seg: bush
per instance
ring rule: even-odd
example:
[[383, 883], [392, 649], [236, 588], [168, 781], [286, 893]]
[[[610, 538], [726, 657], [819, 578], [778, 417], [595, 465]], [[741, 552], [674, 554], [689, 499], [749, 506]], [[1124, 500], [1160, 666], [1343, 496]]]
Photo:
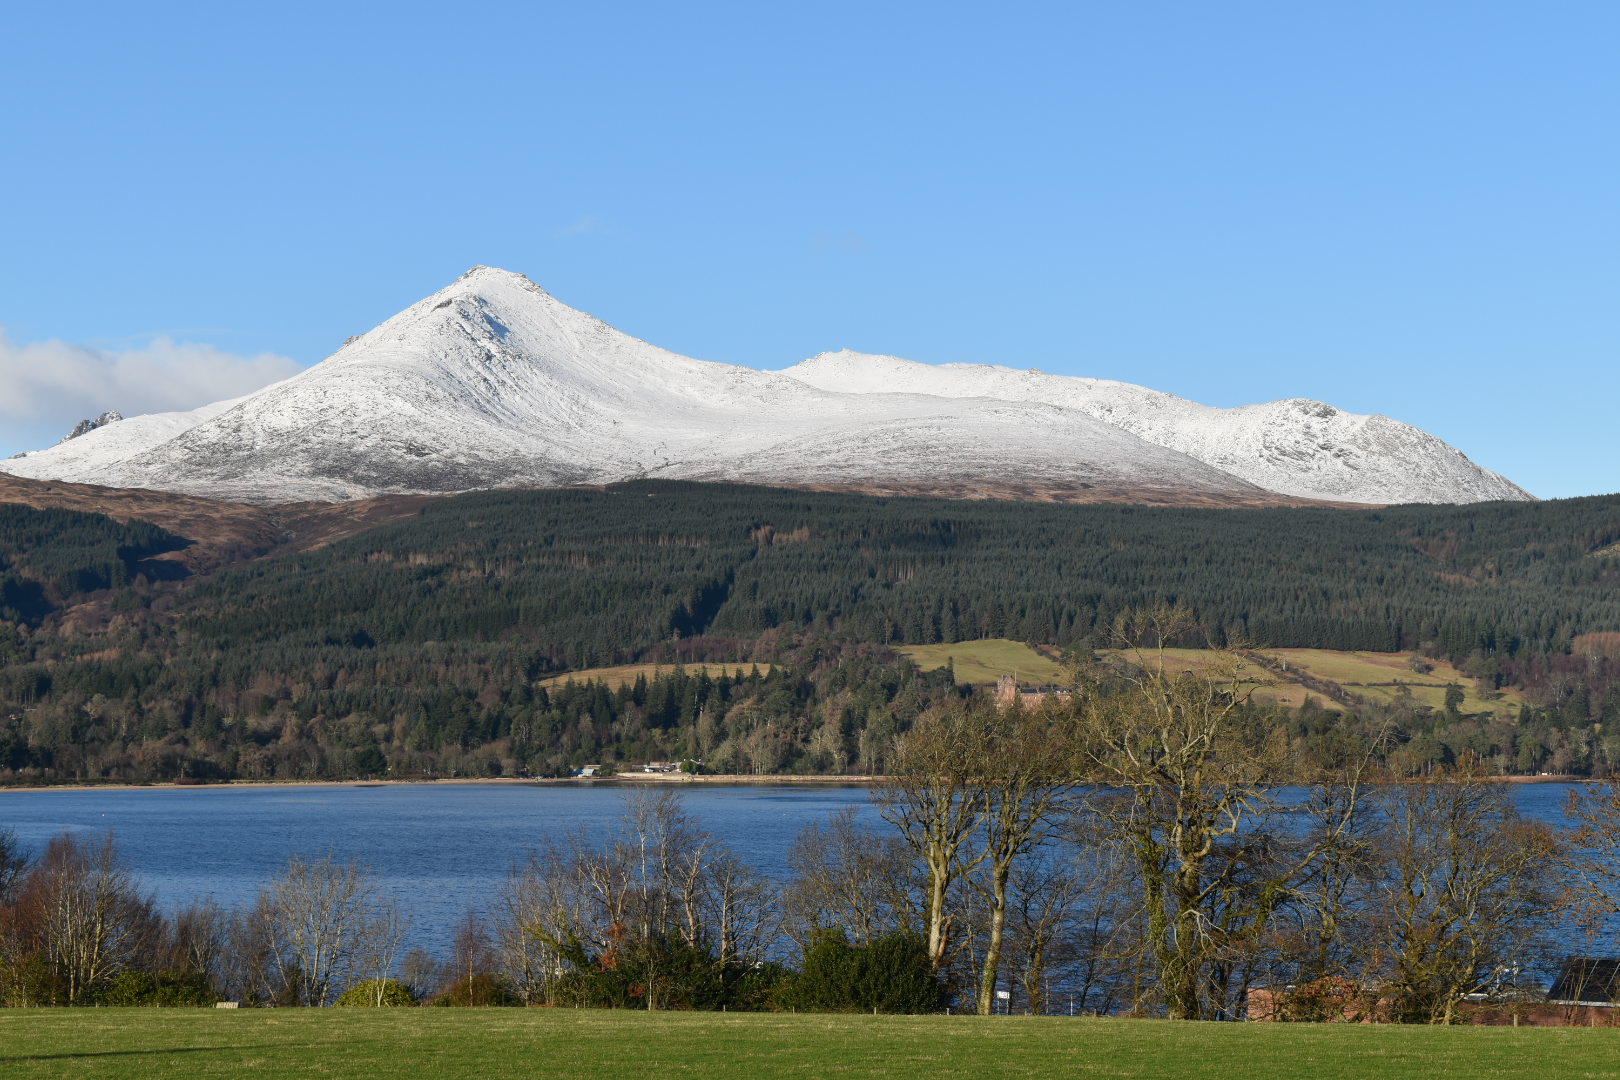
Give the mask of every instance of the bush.
[[753, 964], [735, 959], [724, 961], [703, 945], [694, 945], [675, 933], [643, 938], [621, 933], [601, 955], [593, 955], [578, 940], [565, 944], [561, 952], [572, 967], [553, 989], [555, 1003], [596, 1008], [717, 1011], [723, 1009], [750, 1011], [765, 1009], [786, 970], [774, 963]]
[[109, 985], [94, 997], [95, 1003], [108, 1006], [167, 1007], [208, 1007], [219, 1000], [204, 974], [197, 973], [161, 972], [155, 974], [127, 969], [115, 976]]
[[494, 974], [480, 973], [457, 980], [426, 1004], [437, 1007], [518, 1006], [522, 1003], [505, 980]]
[[841, 929], [819, 933], [805, 954], [802, 972], [784, 981], [774, 998], [777, 1007], [811, 1011], [868, 1012], [911, 1014], [939, 1012], [948, 1001], [948, 987], [932, 970], [921, 938], [906, 931], [878, 937], [864, 947], [850, 944]]
[[0, 985], [4, 989], [3, 1004], [9, 1006], [33, 1007], [66, 1005], [68, 997], [66, 981], [43, 954], [33, 954], [12, 965], [0, 967], [0, 978], [5, 979]]
[[349, 988], [334, 1004], [340, 1007], [410, 1007], [417, 1005], [417, 1001], [410, 989], [403, 984], [392, 979], [362, 981]]

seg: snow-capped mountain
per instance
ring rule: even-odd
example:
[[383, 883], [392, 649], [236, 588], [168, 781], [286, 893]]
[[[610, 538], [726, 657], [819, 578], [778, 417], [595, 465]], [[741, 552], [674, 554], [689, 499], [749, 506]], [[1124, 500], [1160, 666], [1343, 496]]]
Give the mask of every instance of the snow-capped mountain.
[[1530, 496], [1419, 430], [1383, 418], [1347, 416], [1315, 403], [1288, 402], [1221, 411], [1136, 386], [974, 365], [933, 366], [850, 353], [824, 354], [781, 373], [707, 362], [666, 352], [568, 307], [520, 275], [481, 266], [294, 377], [246, 397], [185, 413], [155, 414], [110, 422], [54, 447], [0, 463], [0, 470], [30, 477], [182, 492], [260, 502], [339, 500], [378, 494], [605, 482], [643, 476], [804, 484], [998, 490], [1020, 485], [1089, 498], [1252, 503], [1286, 495], [1360, 502], [1457, 501]]
[[1382, 416], [1345, 413], [1318, 401], [1292, 399], [1221, 409], [1128, 383], [977, 364], [928, 365], [895, 357], [841, 351], [821, 354], [782, 372], [812, 385], [859, 393], [921, 392], [950, 397], [982, 397], [1013, 401], [1036, 401], [1073, 409], [1114, 425], [1152, 443], [1178, 451], [1270, 491], [1311, 499], [1375, 503], [1523, 500], [1533, 497], [1500, 475], [1475, 465], [1456, 449], [1418, 428]]

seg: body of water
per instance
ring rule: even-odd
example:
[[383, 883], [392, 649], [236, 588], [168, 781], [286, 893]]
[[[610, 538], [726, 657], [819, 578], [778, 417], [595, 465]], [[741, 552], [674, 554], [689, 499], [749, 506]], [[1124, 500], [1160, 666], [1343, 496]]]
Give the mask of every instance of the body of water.
[[[581, 830], [599, 843], [623, 812], [625, 787], [615, 784], [507, 784], [482, 784], [0, 791], [0, 829], [9, 828], [35, 853], [61, 832], [97, 839], [111, 829], [118, 848], [143, 885], [166, 910], [209, 896], [228, 907], [248, 905], [293, 855], [363, 862], [414, 918], [413, 942], [440, 953], [465, 912], [486, 907], [505, 882], [510, 868], [550, 840], [560, 841]], [[805, 824], [824, 821], [848, 805], [879, 825], [865, 788], [850, 786], [750, 786], [684, 785], [672, 789], [699, 825], [719, 837], [762, 873], [783, 877], [789, 847]]]
[[[96, 839], [111, 830], [127, 863], [161, 906], [169, 910], [207, 896], [228, 907], [247, 905], [293, 855], [362, 862], [414, 917], [413, 942], [442, 953], [456, 924], [469, 909], [484, 909], [505, 883], [509, 868], [546, 843], [582, 830], [599, 843], [624, 810], [625, 787], [617, 784], [482, 784], [0, 791], [0, 828], [10, 828], [36, 853], [52, 837], [65, 831]], [[801, 830], [853, 805], [866, 825], [885, 829], [864, 786], [681, 786], [672, 788], [692, 817], [762, 873], [785, 878], [787, 851]], [[1561, 807], [1572, 784], [1516, 785], [1514, 798], [1525, 815], [1562, 825]]]

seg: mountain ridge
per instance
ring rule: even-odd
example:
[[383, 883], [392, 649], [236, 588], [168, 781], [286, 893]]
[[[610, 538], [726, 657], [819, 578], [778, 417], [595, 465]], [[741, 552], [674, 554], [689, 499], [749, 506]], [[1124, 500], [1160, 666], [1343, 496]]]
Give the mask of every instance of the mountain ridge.
[[933, 365], [853, 353], [825, 353], [780, 372], [681, 357], [564, 304], [521, 274], [477, 266], [441, 290], [351, 340], [323, 362], [254, 394], [194, 410], [113, 421], [56, 447], [0, 463], [0, 470], [42, 479], [168, 491], [257, 503], [328, 501], [512, 487], [554, 487], [652, 477], [861, 489], [884, 485], [970, 491], [1034, 488], [1082, 499], [1246, 505], [1298, 499], [1356, 503], [1453, 502], [1531, 497], [1428, 434], [1383, 417], [1361, 417], [1298, 399], [1222, 411], [1131, 384], [980, 365]]

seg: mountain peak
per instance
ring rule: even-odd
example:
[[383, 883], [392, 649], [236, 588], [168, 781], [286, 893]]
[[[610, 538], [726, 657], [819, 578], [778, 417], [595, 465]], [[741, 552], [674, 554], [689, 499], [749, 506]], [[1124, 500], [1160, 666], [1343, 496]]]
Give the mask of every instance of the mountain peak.
[[111, 423], [117, 422], [124, 419], [119, 411], [109, 410], [92, 419], [81, 419], [58, 443], [65, 443]]
[[1213, 500], [1246, 505], [1275, 496], [1371, 503], [1528, 498], [1526, 494], [1417, 428], [1345, 413], [1303, 398], [1220, 410], [1133, 384], [1041, 373], [1030, 367], [927, 363], [841, 348], [775, 373], [696, 360], [659, 349], [558, 300], [520, 273], [483, 264], [345, 345], [329, 359], [249, 398], [183, 414], [87, 421], [69, 444], [0, 466], [0, 472], [263, 501], [340, 500], [378, 494], [603, 483], [637, 476], [958, 491], [979, 497], [1018, 484], [1045, 497], [1161, 502]]
[[462, 274], [439, 294], [454, 293], [462, 295], [474, 294], [485, 288], [521, 288], [543, 295], [551, 295], [522, 273], [485, 265], [476, 265]]

